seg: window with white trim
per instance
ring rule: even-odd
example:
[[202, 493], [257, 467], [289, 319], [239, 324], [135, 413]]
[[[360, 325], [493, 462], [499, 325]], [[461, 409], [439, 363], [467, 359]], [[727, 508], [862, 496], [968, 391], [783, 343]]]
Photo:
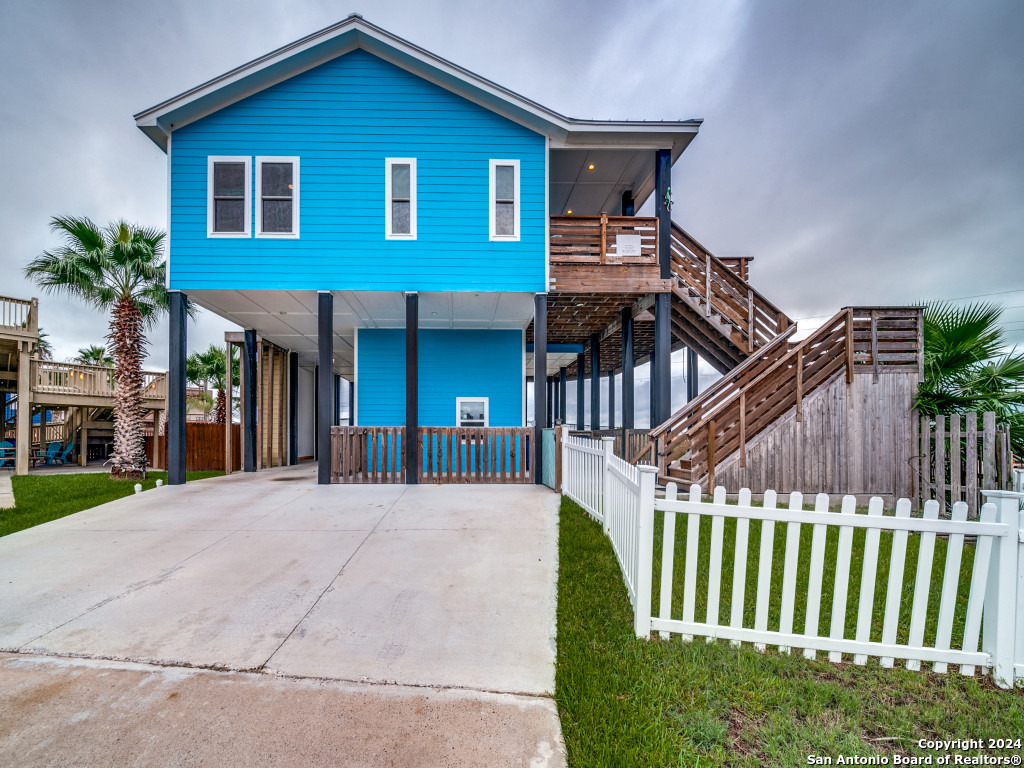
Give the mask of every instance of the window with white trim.
[[489, 164], [489, 226], [490, 240], [495, 241], [505, 240], [517, 242], [520, 238], [520, 177], [519, 160], [504, 160], [490, 159]]
[[272, 237], [295, 238], [299, 236], [299, 157], [257, 157], [256, 161], [257, 237]]
[[208, 156], [208, 237], [250, 237], [250, 213], [251, 161], [250, 157], [225, 156]]
[[415, 240], [417, 235], [417, 193], [417, 170], [415, 158], [385, 158], [385, 238], [399, 240]]
[[456, 422], [458, 427], [489, 427], [489, 397], [456, 397]]

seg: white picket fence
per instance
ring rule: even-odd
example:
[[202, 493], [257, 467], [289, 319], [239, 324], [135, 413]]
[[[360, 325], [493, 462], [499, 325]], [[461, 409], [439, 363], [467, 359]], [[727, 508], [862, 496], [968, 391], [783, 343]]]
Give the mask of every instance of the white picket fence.
[[[563, 492], [600, 521], [611, 540], [633, 605], [635, 633], [642, 638], [657, 630], [664, 639], [675, 633], [690, 641], [695, 636], [753, 643], [759, 650], [771, 645], [786, 653], [798, 647], [809, 659], [824, 651], [836, 663], [849, 653], [857, 665], [875, 656], [885, 668], [901, 658], [912, 671], [927, 661], [934, 672], [945, 673], [952, 664], [964, 675], [992, 671], [997, 683], [1005, 688], [1024, 678], [1024, 515], [1021, 511], [1022, 493], [989, 490], [978, 521], [967, 521], [967, 504], [955, 504], [950, 519], [939, 519], [939, 502], [926, 502], [922, 517], [911, 517], [911, 501], [899, 499], [893, 514], [884, 514], [881, 498], [870, 500], [867, 514], [857, 514], [853, 496], [844, 497], [839, 512], [830, 511], [828, 495], [818, 494], [813, 511], [803, 510], [803, 495], [791, 493], [788, 508], [777, 508], [777, 494], [766, 492], [762, 507], [752, 507], [749, 490], [741, 490], [737, 504], [726, 504], [725, 489], [716, 487], [712, 502], [702, 501], [700, 486], [691, 486], [687, 499], [679, 499], [674, 484], [669, 484], [664, 498], [655, 498], [655, 467], [632, 467], [614, 456], [605, 444], [585, 438], [569, 438], [563, 449]], [[853, 637], [846, 636], [854, 529], [866, 529]], [[812, 525], [803, 633], [794, 628], [802, 525]], [[965, 538], [973, 540], [974, 562], [968, 586], [963, 636], [952, 638]], [[872, 637], [881, 532], [892, 533], [887, 583], [880, 607], [883, 618], [879, 640]], [[725, 519], [735, 519], [730, 616], [721, 616]], [[680, 617], [673, 614], [677, 516], [685, 516], [686, 540]], [[705, 617], [696, 620], [701, 525], [710, 525]], [[920, 538], [907, 625], [900, 624], [910, 533]], [[655, 518], [659, 513], [664, 519], [658, 613], [651, 612]], [[947, 541], [937, 614], [928, 615], [937, 536]], [[785, 525], [781, 583], [773, 583], [776, 525]], [[760, 543], [756, 557], [748, 551], [751, 520], [760, 522]], [[825, 563], [828, 528], [838, 529], [835, 561]], [[822, 631], [819, 618], [823, 599], [832, 602], [830, 626]], [[746, 590], [749, 561], [756, 561], [756, 585], [749, 600]], [[835, 573], [831, 595], [822, 594], [826, 567]], [[779, 605], [778, 622], [768, 626], [773, 589]], [[743, 613], [752, 603], [752, 627]], [[936, 628], [926, 642], [926, 623]]]

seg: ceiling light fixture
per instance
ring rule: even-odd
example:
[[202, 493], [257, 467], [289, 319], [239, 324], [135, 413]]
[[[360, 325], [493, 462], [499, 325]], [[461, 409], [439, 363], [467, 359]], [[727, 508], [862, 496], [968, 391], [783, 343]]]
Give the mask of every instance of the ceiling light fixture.
[[593, 170], [595, 169], [595, 165], [592, 163], [588, 165], [588, 170], [594, 171]]
[[572, 215], [572, 210], [570, 209], [567, 210], [567, 215]]

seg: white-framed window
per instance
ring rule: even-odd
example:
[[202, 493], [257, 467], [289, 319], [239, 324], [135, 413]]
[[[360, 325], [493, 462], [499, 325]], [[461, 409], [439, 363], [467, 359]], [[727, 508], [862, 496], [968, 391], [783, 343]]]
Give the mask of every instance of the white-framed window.
[[300, 162], [298, 157], [264, 157], [256, 157], [256, 236], [271, 238], [299, 238], [299, 188]]
[[417, 236], [417, 158], [385, 158], [385, 238], [389, 240], [415, 240]]
[[250, 237], [251, 201], [250, 194], [251, 186], [251, 158], [238, 156], [208, 156], [208, 237], [227, 238]]
[[458, 427], [489, 427], [489, 397], [456, 397], [456, 423]]
[[490, 159], [489, 164], [489, 232], [491, 241], [518, 241], [520, 237], [520, 171], [519, 160], [510, 160]]

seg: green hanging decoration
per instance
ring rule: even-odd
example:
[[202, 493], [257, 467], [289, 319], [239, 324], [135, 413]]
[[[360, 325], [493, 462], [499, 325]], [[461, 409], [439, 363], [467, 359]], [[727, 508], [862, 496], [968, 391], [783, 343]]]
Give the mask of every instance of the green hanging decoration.
[[671, 211], [672, 206], [671, 187], [667, 187], [664, 198], [664, 205], [667, 211]]

